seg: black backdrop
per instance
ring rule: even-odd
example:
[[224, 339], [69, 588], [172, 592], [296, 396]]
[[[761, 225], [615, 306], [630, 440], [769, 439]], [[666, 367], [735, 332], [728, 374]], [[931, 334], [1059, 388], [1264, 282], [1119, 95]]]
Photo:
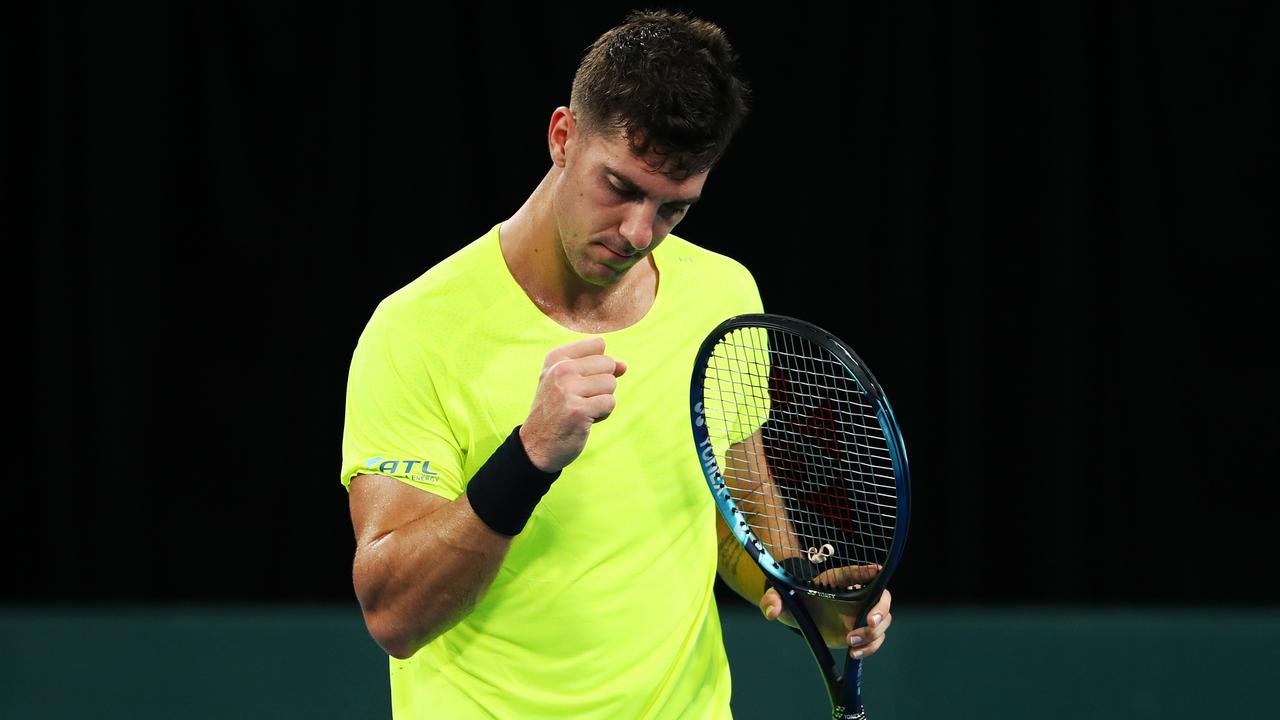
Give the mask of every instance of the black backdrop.
[[[908, 2], [825, 7], [683, 4], [726, 27], [756, 94], [756, 109], [680, 234], [739, 259], [756, 273], [768, 310], [807, 318], [849, 340], [888, 388], [906, 435], [917, 487], [912, 538], [895, 588], [900, 603], [1275, 602], [1259, 560], [1273, 544], [1262, 490], [1274, 480], [1278, 438], [1270, 341], [1275, 332], [1276, 14], [1261, 3], [1250, 6], [1011, 4], [979, 8]], [[351, 531], [338, 469], [346, 364], [375, 302], [514, 211], [546, 170], [545, 129], [584, 47], [625, 14], [623, 5], [453, 3], [331, 6], [248, 2], [138, 8], [41, 5], [7, 28], [4, 129], [6, 276], [18, 279], [10, 306], [11, 416], [17, 427], [4, 505], [11, 571], [20, 580], [3, 597], [17, 603], [350, 601]]]

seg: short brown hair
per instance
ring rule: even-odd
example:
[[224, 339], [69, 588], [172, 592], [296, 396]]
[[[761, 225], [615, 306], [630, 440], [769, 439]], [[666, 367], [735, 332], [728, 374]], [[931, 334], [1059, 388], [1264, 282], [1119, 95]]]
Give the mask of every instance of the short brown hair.
[[660, 156], [656, 168], [669, 175], [683, 177], [710, 169], [720, 158], [748, 112], [749, 88], [735, 73], [736, 56], [720, 26], [676, 11], [640, 11], [629, 13], [623, 24], [604, 33], [586, 52], [574, 78], [570, 104], [585, 134], [619, 130], [639, 157]]

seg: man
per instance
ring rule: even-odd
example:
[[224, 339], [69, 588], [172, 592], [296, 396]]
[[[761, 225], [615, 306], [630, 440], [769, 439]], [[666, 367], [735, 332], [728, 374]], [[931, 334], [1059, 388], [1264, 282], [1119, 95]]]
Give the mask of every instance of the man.
[[[698, 344], [712, 326], [732, 315], [762, 310], [753, 278], [742, 265], [669, 234], [701, 195], [708, 174], [746, 114], [746, 87], [733, 73], [733, 53], [719, 27], [678, 13], [637, 13], [594, 43], [575, 76], [569, 107], [556, 108], [547, 131], [551, 168], [517, 213], [379, 304], [352, 357], [342, 464], [357, 543], [352, 577], [370, 633], [390, 655], [393, 708], [397, 718], [728, 718], [729, 678], [714, 597], [715, 573], [775, 620], [782, 604], [719, 520], [689, 444], [688, 376]], [[828, 641], [868, 656], [879, 648], [890, 620], [888, 592], [874, 611], [878, 624], [851, 632], [852, 610], [823, 605]]]

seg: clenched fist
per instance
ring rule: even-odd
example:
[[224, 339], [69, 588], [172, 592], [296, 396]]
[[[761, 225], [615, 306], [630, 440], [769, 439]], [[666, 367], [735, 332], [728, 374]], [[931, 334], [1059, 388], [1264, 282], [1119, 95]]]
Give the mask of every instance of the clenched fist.
[[520, 439], [530, 460], [542, 471], [552, 473], [559, 471], [576, 459], [584, 449], [592, 425], [607, 418], [615, 408], [617, 380], [626, 370], [626, 364], [604, 355], [605, 343], [602, 338], [590, 338], [554, 349], [547, 355], [530, 412], [520, 430]]

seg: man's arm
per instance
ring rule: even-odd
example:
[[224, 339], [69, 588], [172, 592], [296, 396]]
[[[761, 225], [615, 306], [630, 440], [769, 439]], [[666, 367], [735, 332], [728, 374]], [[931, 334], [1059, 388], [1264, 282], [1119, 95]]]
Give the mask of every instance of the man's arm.
[[753, 604], [757, 604], [769, 588], [763, 573], [742, 547], [737, 538], [732, 534], [722, 515], [717, 512], [717, 542], [718, 546], [717, 569], [720, 578], [736, 593]]
[[[786, 518], [775, 513], [766, 513], [766, 506], [778, 507], [785, 504], [776, 494], [766, 458], [761, 434], [758, 430], [750, 436], [734, 444], [726, 451], [724, 480], [733, 487], [739, 508], [746, 515], [757, 518], [767, 515], [778, 517], [778, 526], [757, 524], [751, 529], [766, 545], [777, 552], [784, 547], [796, 545], [795, 541], [786, 542], [786, 538], [795, 538], [794, 529]], [[757, 604], [770, 587], [766, 582], [764, 574], [743, 548], [732, 532], [721, 514], [717, 512], [718, 573], [729, 587], [753, 604]], [[747, 498], [758, 498], [753, 502]]]
[[[885, 588], [879, 601], [868, 614], [868, 626], [854, 630], [861, 606], [855, 603], [802, 599], [830, 647], [848, 642], [853, 656], [861, 658], [875, 653], [884, 642], [884, 634], [892, 619], [890, 612], [891, 594]], [[793, 628], [797, 624], [785, 610], [780, 596], [766, 581], [764, 574], [735, 537], [721, 514], [717, 511], [717, 571], [722, 580], [739, 595], [759, 607], [767, 620], [780, 620]], [[725, 482], [735, 483], [741, 512], [759, 517], [767, 506], [777, 507], [785, 504], [777, 492], [770, 475], [761, 433], [757, 431], [750, 437], [732, 446], [725, 455]], [[794, 527], [783, 515], [768, 525], [755, 524], [753, 531], [765, 545], [779, 551], [788, 547], [797, 547]], [[745, 501], [750, 497], [758, 498], [755, 502]]]
[[422, 491], [398, 480], [380, 475], [357, 475], [351, 482], [349, 503], [357, 544], [353, 566], [353, 582], [370, 634], [389, 655], [405, 659], [467, 615], [488, 588], [510, 546], [511, 538], [492, 530], [474, 513], [465, 494], [453, 501]]
[[371, 635], [389, 655], [405, 659], [458, 622], [472, 610], [490, 586], [515, 534], [519, 532], [539, 498], [556, 474], [582, 453], [592, 425], [607, 418], [614, 408], [617, 378], [625, 372], [626, 364], [603, 354], [604, 340], [592, 337], [555, 349], [547, 355], [530, 413], [519, 429], [472, 478], [465, 494], [451, 501], [382, 475], [359, 475], [351, 480], [349, 503], [357, 543], [352, 578]]

